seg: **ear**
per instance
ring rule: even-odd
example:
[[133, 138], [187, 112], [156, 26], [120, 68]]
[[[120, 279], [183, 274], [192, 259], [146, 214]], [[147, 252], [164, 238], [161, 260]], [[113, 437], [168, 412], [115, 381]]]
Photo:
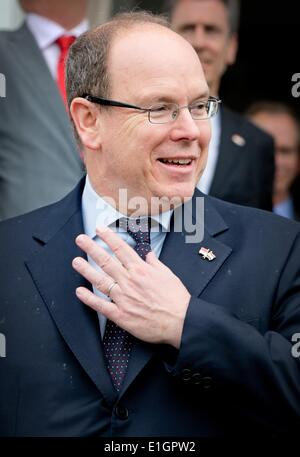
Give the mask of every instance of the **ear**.
[[238, 35], [235, 33], [233, 33], [229, 38], [228, 42], [227, 51], [227, 65], [233, 65], [235, 62], [238, 49]]
[[84, 146], [89, 149], [94, 150], [99, 150], [101, 142], [100, 137], [100, 130], [99, 126], [100, 122], [99, 110], [97, 106], [81, 97], [76, 97], [78, 98], [73, 99], [70, 107], [70, 113], [82, 144]]

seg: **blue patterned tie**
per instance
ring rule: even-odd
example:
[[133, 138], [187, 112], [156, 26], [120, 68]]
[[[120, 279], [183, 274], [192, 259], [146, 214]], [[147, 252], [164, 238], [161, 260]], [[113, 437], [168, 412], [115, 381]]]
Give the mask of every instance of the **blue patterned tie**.
[[[127, 332], [115, 324], [114, 322], [107, 320], [103, 341], [104, 351], [107, 363], [107, 367], [112, 379], [113, 384], [116, 390], [120, 390], [125, 377], [129, 361], [133, 341], [133, 337]], [[135, 250], [143, 260], [145, 260], [147, 253], [151, 251], [150, 238], [150, 219], [146, 218], [133, 220], [123, 218], [119, 220], [119, 226], [125, 229], [134, 240], [136, 243]]]

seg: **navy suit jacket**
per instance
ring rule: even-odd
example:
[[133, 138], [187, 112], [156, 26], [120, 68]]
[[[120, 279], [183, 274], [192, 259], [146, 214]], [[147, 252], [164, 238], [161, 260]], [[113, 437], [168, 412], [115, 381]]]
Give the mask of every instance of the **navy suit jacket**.
[[[0, 260], [0, 332], [7, 338], [6, 358], [0, 358], [0, 435], [9, 436], [201, 436], [207, 437], [291, 433], [300, 426], [300, 359], [292, 355], [292, 338], [300, 329], [300, 225], [263, 211], [235, 205], [205, 196], [205, 233], [202, 243], [185, 243], [185, 233], [172, 231], [167, 235], [160, 258], [184, 283], [192, 295], [185, 320], [181, 345], [179, 351], [165, 345], [153, 345], [138, 341], [134, 347], [124, 385], [119, 395], [115, 392], [105, 365], [97, 314], [79, 301], [75, 295], [75, 288], [86, 283], [72, 268], [71, 263], [75, 256], [82, 254], [73, 241], [83, 230], [81, 200], [83, 181], [61, 202], [0, 224], [1, 253]], [[217, 257], [212, 261], [204, 260], [198, 252], [201, 246], [211, 249]], [[202, 196], [197, 190], [188, 211], [195, 211], [195, 196]]]

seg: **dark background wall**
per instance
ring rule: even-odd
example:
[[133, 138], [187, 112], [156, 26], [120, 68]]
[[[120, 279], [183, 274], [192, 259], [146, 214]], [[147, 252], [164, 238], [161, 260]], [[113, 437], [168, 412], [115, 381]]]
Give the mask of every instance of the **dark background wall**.
[[[227, 105], [241, 112], [254, 100], [264, 98], [283, 101], [291, 104], [296, 110], [300, 117], [300, 98], [292, 97], [292, 88], [295, 83], [291, 81], [293, 74], [300, 73], [300, 17], [297, 13], [297, 6], [300, 0], [286, 0], [282, 1], [268, 0], [241, 0], [240, 47], [236, 64], [228, 70], [223, 79], [220, 96]], [[162, 1], [156, 0], [114, 0], [114, 12], [138, 6], [138, 7], [156, 12], [161, 12]]]

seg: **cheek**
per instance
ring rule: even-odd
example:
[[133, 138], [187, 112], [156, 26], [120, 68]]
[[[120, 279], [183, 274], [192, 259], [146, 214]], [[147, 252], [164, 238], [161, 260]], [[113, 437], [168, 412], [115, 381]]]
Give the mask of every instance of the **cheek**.
[[122, 122], [119, 123], [119, 134], [120, 136], [133, 139], [139, 136], [141, 131], [142, 132], [148, 128], [150, 124], [148, 120], [147, 114], [138, 112], [130, 115], [125, 118], [123, 117]]
[[224, 71], [227, 66], [229, 65], [230, 59], [228, 55], [228, 50], [227, 48], [223, 46], [219, 46], [218, 49], [215, 50], [216, 62], [216, 66], [218, 67], [219, 71]]
[[281, 169], [285, 171], [290, 174], [296, 174], [297, 170], [297, 160], [291, 157], [283, 157], [285, 158], [278, 159], [277, 162], [277, 166]]
[[290, 162], [290, 167], [291, 171], [293, 171], [295, 175], [297, 175], [299, 170], [299, 164], [298, 157], [293, 157]]
[[199, 144], [202, 152], [203, 151], [208, 150], [209, 145], [211, 138], [212, 131], [211, 130], [211, 123], [209, 119], [204, 125], [204, 122], [206, 121], [202, 121], [203, 123], [202, 127], [200, 124], [200, 135]]
[[155, 131], [153, 131], [152, 124], [149, 123], [148, 119], [146, 119], [140, 115], [138, 116], [132, 116], [128, 121], [124, 122], [122, 126], [118, 132], [118, 142], [120, 145], [120, 147], [127, 151], [127, 155], [132, 155], [136, 157], [141, 159], [148, 155], [155, 140]]

